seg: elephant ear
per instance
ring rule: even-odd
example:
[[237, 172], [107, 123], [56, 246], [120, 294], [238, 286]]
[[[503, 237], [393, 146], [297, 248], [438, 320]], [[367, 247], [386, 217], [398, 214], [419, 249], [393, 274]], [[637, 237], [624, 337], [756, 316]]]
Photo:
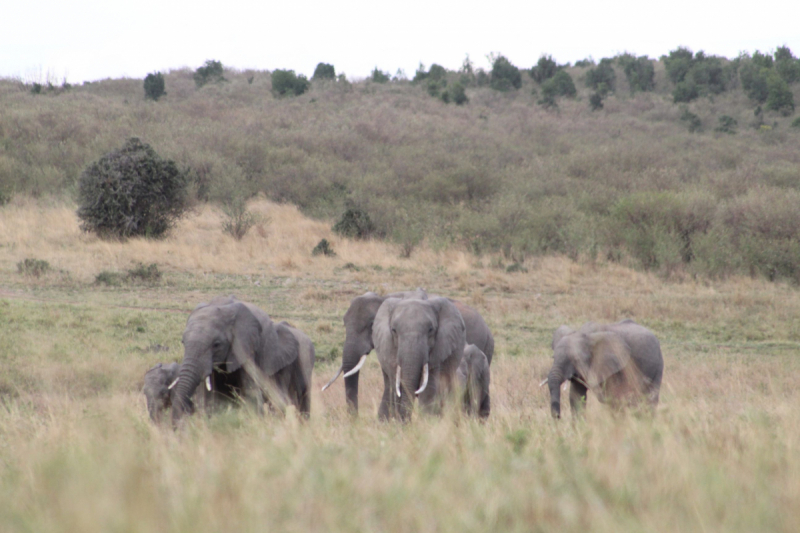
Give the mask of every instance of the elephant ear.
[[553, 335], [552, 344], [551, 346], [554, 350], [558, 342], [566, 336], [574, 332], [571, 328], [565, 325], [561, 325], [554, 331]]
[[221, 307], [224, 316], [231, 321], [232, 339], [231, 344], [233, 357], [227, 357], [225, 372], [233, 372], [246, 365], [246, 361], [255, 362], [262, 346], [262, 324], [245, 304], [239, 302]]
[[431, 361], [435, 366], [439, 366], [448, 359], [454, 356], [460, 360], [463, 355], [466, 343], [465, 325], [462, 316], [452, 301], [446, 298], [440, 297], [428, 300], [438, 313], [438, 327], [435, 340], [435, 344], [431, 354]]
[[396, 349], [391, 329], [391, 319], [397, 304], [402, 300], [399, 298], [387, 298], [381, 305], [376, 313], [372, 328], [372, 342], [378, 355], [386, 356], [394, 353]]
[[290, 328], [283, 323], [279, 323], [274, 326], [275, 333], [277, 337], [277, 343], [271, 347], [267, 346], [267, 356], [264, 362], [263, 369], [266, 374], [271, 376], [287, 366], [297, 361], [299, 355], [300, 347], [298, 340]]
[[587, 378], [589, 387], [594, 388], [600, 385], [611, 376], [630, 367], [630, 347], [620, 335], [612, 332], [596, 332], [588, 335], [589, 348], [591, 355]]

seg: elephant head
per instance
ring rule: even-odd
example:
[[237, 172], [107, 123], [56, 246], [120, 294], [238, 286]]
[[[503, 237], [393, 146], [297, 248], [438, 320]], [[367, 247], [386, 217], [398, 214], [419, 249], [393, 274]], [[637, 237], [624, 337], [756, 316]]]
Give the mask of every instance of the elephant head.
[[148, 412], [153, 422], [159, 423], [163, 412], [171, 406], [170, 389], [170, 385], [174, 382], [178, 375], [179, 367], [178, 363], [165, 364], [159, 363], [147, 371], [144, 378], [144, 383], [142, 391], [146, 398]]
[[373, 292], [368, 292], [353, 299], [343, 318], [346, 335], [343, 350], [342, 364], [337, 374], [322, 388], [323, 392], [344, 372], [346, 398], [347, 404], [352, 411], [357, 412], [358, 408], [358, 394], [359, 372], [365, 361], [367, 355], [374, 349], [373, 338], [373, 324], [379, 308], [387, 298], [409, 298], [426, 300], [428, 296], [424, 289], [419, 288], [414, 291], [400, 292], [391, 294], [387, 296], [381, 296]]
[[556, 418], [560, 418], [561, 404], [560, 400], [561, 384], [570, 380], [570, 404], [574, 412], [579, 411], [585, 401], [587, 389], [596, 394], [601, 402], [629, 393], [639, 397], [642, 393], [648, 393], [652, 404], [657, 403], [663, 368], [663, 362], [658, 341], [650, 331], [629, 319], [616, 324], [602, 325], [590, 322], [575, 331], [563, 325], [555, 331], [553, 341], [553, 364], [546, 381], [549, 387], [551, 403], [551, 414]]
[[272, 376], [282, 369], [296, 361], [298, 356], [298, 342], [287, 328], [280, 328], [285, 334], [281, 336], [267, 314], [256, 307], [229, 297], [223, 297], [206, 304], [201, 304], [190, 315], [183, 335], [184, 357], [173, 392], [173, 422], [177, 423], [184, 414], [190, 414], [194, 409], [190, 396], [202, 380], [210, 392], [216, 379], [223, 380], [235, 393], [252, 396], [258, 403], [264, 384], [264, 377]]
[[[383, 418], [390, 416], [396, 409], [402, 419], [409, 417], [412, 398], [418, 395], [423, 406], [430, 407], [438, 394], [451, 386], [465, 346], [465, 327], [461, 315], [453, 303], [444, 297], [427, 300], [389, 298], [379, 308], [373, 327], [373, 340], [384, 375], [385, 390], [379, 414]], [[399, 409], [392, 408], [399, 405]]]

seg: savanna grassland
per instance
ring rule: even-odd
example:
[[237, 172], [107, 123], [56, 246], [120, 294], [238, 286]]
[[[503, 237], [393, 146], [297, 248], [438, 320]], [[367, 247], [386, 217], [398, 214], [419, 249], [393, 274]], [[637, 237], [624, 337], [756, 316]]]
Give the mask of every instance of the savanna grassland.
[[[19, 198], [0, 210], [0, 355], [0, 529], [7, 531], [264, 531], [549, 531], [795, 531], [800, 523], [800, 395], [794, 379], [800, 369], [800, 296], [794, 286], [749, 277], [672, 281], [603, 260], [581, 264], [562, 256], [528, 259], [525, 272], [508, 273], [492, 259], [457, 250], [419, 249], [403, 260], [396, 244], [343, 240], [331, 232], [329, 223], [307, 219], [294, 207], [254, 199], [249, 208], [272, 219], [237, 241], [221, 232], [222, 215], [209, 205], [200, 206], [164, 240], [103, 241], [80, 231], [74, 205]], [[338, 367], [344, 333], [341, 318], [351, 298], [367, 290], [390, 291], [419, 286], [457, 298], [481, 310], [498, 342], [492, 367], [492, 415], [485, 425], [451, 413], [441, 419], [417, 417], [408, 425], [378, 423], [375, 414], [382, 383], [374, 355], [362, 371], [361, 414], [355, 421], [346, 413], [342, 379], [322, 394], [320, 388]], [[188, 312], [200, 301], [231, 292], [308, 331], [317, 347], [311, 420], [260, 418], [244, 409], [193, 419], [180, 433], [152, 426], [140, 390], [145, 370], [156, 362], [182, 358], [180, 338]], [[550, 420], [548, 393], [537, 385], [549, 368], [551, 331], [562, 323], [578, 325], [589, 319], [611, 321], [630, 316], [653, 329], [662, 341], [666, 371], [656, 417], [613, 416], [590, 396], [586, 420]], [[159, 265], [160, 279], [123, 279], [112, 285], [96, 282], [99, 273], [125, 273], [139, 263]], [[311, 256], [309, 250], [322, 238], [329, 238], [337, 257]], [[17, 265], [32, 256], [48, 262], [49, 269], [20, 272]]]
[[[446, 104], [411, 82], [315, 81], [301, 97], [273, 98], [269, 72], [225, 70], [226, 81], [197, 88], [189, 68], [165, 73], [167, 95], [156, 101], [144, 100], [141, 79], [108, 80], [38, 92], [18, 80], [0, 80], [0, 478], [0, 531], [598, 531], [796, 532], [800, 527], [800, 392], [794, 379], [800, 371], [800, 132], [795, 115], [759, 110], [731, 77], [728, 89], [677, 106], [663, 61], [655, 61], [654, 91], [632, 93], [619, 67], [615, 90], [604, 96], [603, 108], [592, 112], [584, 79], [590, 67], [569, 67], [578, 94], [549, 107], [538, 104], [543, 89], [525, 73], [520, 90], [505, 92], [470, 84], [467, 105]], [[479, 309], [495, 335], [491, 418], [483, 424], [450, 412], [442, 418], [415, 417], [407, 426], [375, 420], [382, 382], [374, 355], [362, 369], [359, 418], [347, 415], [342, 379], [322, 394], [319, 389], [338, 370], [344, 336], [342, 317], [352, 298], [370, 290], [383, 293], [419, 287], [455, 298]], [[151, 425], [140, 390], [145, 371], [157, 362], [181, 360], [181, 336], [188, 313], [199, 303], [229, 292], [260, 306], [277, 320], [288, 320], [314, 339], [317, 354], [310, 421], [256, 415], [245, 409], [194, 417], [179, 432]], [[559, 326], [630, 317], [651, 328], [661, 340], [666, 367], [656, 416], [613, 415], [590, 395], [585, 420], [551, 420], [548, 391], [537, 386], [550, 368], [552, 331]], [[84, 168], [135, 136], [188, 172], [194, 206], [164, 239], [103, 240], [80, 229], [75, 194]], [[352, 241], [332, 232], [331, 226], [350, 208], [368, 213], [376, 227], [372, 239]], [[242, 198], [259, 222], [239, 241], [222, 231], [225, 205]], [[735, 133], [715, 130], [723, 115], [736, 120]], [[337, 255], [311, 255], [324, 237]]]

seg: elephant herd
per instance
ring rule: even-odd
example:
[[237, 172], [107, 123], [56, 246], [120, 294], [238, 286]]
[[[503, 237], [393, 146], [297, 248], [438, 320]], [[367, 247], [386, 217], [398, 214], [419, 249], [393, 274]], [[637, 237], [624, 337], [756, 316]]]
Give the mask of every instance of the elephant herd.
[[[383, 376], [384, 388], [378, 411], [379, 419], [409, 420], [416, 398], [422, 412], [441, 413], [447, 398], [456, 398], [465, 414], [486, 419], [490, 413], [490, 367], [494, 351], [494, 338], [481, 314], [463, 303], [419, 290], [381, 295], [370, 292], [354, 298], [344, 316], [345, 334], [342, 364], [336, 375], [321, 389], [325, 390], [344, 373], [346, 402], [350, 412], [358, 413], [359, 374], [369, 353], [375, 349]], [[285, 322], [276, 323], [260, 308], [229, 295], [198, 305], [189, 316], [183, 335], [184, 355], [182, 363], [158, 364], [146, 372], [143, 390], [151, 419], [158, 423], [170, 407], [173, 426], [195, 411], [195, 404], [201, 401], [207, 414], [227, 403], [249, 402], [260, 413], [266, 404], [271, 411], [283, 412], [290, 404], [304, 417], [309, 417], [311, 376], [315, 359], [314, 344], [307, 335]], [[590, 322], [575, 331], [563, 325], [553, 333], [553, 365], [543, 385], [549, 385], [552, 417], [559, 418], [561, 385], [570, 381], [570, 406], [575, 414], [584, 406], [588, 389], [602, 402], [618, 406], [644, 402], [653, 410], [657, 404], [664, 365], [658, 340], [650, 330], [628, 319], [618, 323], [605, 325]]]

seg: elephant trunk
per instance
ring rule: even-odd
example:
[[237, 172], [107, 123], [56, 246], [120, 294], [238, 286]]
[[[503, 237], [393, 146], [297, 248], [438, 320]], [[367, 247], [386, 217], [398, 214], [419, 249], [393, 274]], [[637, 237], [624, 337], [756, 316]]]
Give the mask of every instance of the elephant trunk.
[[548, 375], [547, 382], [550, 390], [551, 406], [551, 414], [553, 418], [560, 419], [560, 403], [561, 385], [564, 381], [563, 371], [558, 366], [554, 365]]
[[203, 372], [201, 366], [197, 360], [185, 358], [180, 368], [177, 382], [172, 393], [172, 414], [173, 424], [177, 424], [185, 414], [193, 414], [194, 408], [191, 397], [197, 387], [201, 381]]
[[[359, 347], [357, 343], [346, 339], [343, 349], [343, 353], [342, 372], [346, 374], [355, 368], [360, 361], [362, 355], [368, 354], [372, 347], [364, 353], [364, 347]], [[344, 378], [345, 384], [346, 403], [350, 414], [358, 414], [358, 408], [359, 372], [358, 372]]]

